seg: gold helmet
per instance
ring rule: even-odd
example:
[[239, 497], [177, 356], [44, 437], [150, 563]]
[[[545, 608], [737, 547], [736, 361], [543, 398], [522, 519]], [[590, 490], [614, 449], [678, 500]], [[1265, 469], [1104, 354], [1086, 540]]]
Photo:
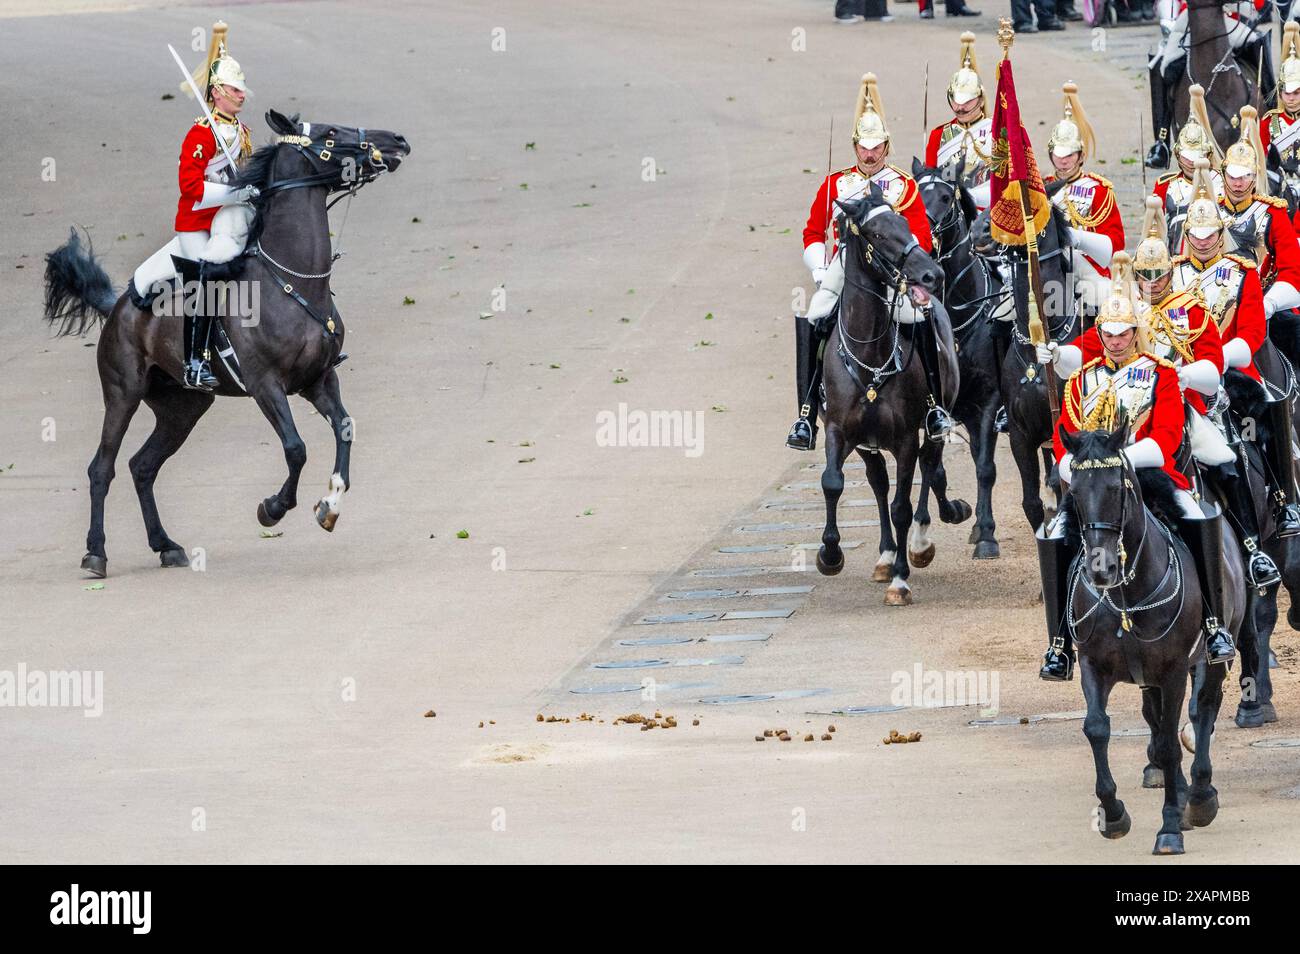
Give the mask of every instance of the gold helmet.
[[1142, 239], [1134, 252], [1133, 265], [1137, 277], [1150, 281], [1158, 280], [1168, 274], [1172, 268], [1171, 256], [1166, 241], [1167, 235], [1163, 203], [1157, 195], [1147, 196]]
[[1212, 169], [1218, 169], [1222, 157], [1222, 153], [1211, 131], [1211, 126], [1206, 109], [1204, 88], [1197, 83], [1189, 89], [1190, 101], [1188, 118], [1180, 130], [1177, 138], [1176, 153], [1193, 164], [1198, 157], [1208, 157]]
[[889, 141], [890, 135], [886, 125], [875, 74], [867, 73], [862, 78], [855, 115], [853, 139], [854, 144], [872, 148]]
[[[209, 97], [211, 86], [221, 85], [238, 89], [251, 96], [251, 92], [245, 84], [244, 74], [238, 62], [227, 53], [226, 42], [229, 26], [223, 21], [217, 21], [212, 27], [208, 53], [205, 61], [193, 74], [194, 84]], [[192, 98], [193, 92], [188, 83], [183, 83], [179, 87]]]
[[1257, 111], [1253, 106], [1245, 105], [1240, 109], [1240, 136], [1237, 142], [1230, 146], [1225, 153], [1224, 168], [1226, 176], [1237, 177], [1254, 176], [1256, 193], [1266, 195], [1268, 179], [1264, 169], [1265, 155], [1260, 137]]
[[1064, 101], [1064, 116], [1053, 128], [1048, 144], [1052, 154], [1058, 157], [1065, 157], [1081, 151], [1085, 162], [1095, 153], [1095, 137], [1078, 98], [1078, 86], [1072, 82], [1068, 82], [1063, 85]]
[[1142, 329], [1146, 322], [1147, 305], [1139, 299], [1132, 271], [1132, 261], [1126, 251], [1115, 252], [1110, 266], [1111, 276], [1110, 290], [1097, 315], [1096, 322], [1099, 331], [1114, 335], [1119, 334], [1131, 328]]
[[987, 113], [987, 103], [983, 86], [977, 70], [974, 48], [976, 37], [974, 33], [968, 31], [962, 33], [960, 39], [959, 68], [954, 74], [949, 85], [947, 93], [951, 104], [958, 107], [978, 98]]
[[1285, 23], [1281, 49], [1282, 55], [1278, 78], [1278, 89], [1283, 92], [1294, 92], [1300, 89], [1300, 24], [1293, 20]]
[[1188, 206], [1184, 224], [1185, 232], [1197, 238], [1207, 238], [1216, 233], [1222, 233], [1224, 226], [1214, 188], [1210, 176], [1209, 159], [1200, 158], [1196, 160], [1192, 182], [1193, 196]]

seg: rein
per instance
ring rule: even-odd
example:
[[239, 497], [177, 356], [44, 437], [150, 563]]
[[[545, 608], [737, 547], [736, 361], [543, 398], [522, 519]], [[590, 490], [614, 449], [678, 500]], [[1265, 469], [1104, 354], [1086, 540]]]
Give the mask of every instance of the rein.
[[964, 247], [970, 247], [968, 261], [949, 282], [945, 273], [944, 288], [941, 296], [952, 320], [969, 310], [971, 315], [959, 323], [953, 320], [952, 329], [954, 336], [958, 336], [977, 320], [991, 314], [994, 300], [1002, 298], [1002, 292], [987, 292], [983, 295], [967, 298], [959, 303], [948, 301], [948, 288], [957, 289], [968, 275], [973, 273], [982, 277], [985, 290], [992, 286], [987, 262], [973, 250], [973, 235], [968, 227], [962, 235], [945, 248], [944, 236], [951, 231], [960, 229], [963, 219], [960, 206], [957, 200], [957, 187], [940, 176], [926, 175], [916, 181], [923, 192], [938, 186], [946, 187], [953, 196], [953, 202], [939, 221], [931, 220], [932, 233], [935, 237], [936, 261], [943, 266]]
[[[1121, 453], [1110, 457], [1078, 461], [1071, 470], [1117, 469], [1123, 473], [1119, 516], [1117, 522], [1099, 520], [1081, 524], [1080, 560], [1086, 559], [1088, 545], [1081, 535], [1089, 531], [1114, 532], [1117, 536], [1117, 553], [1120, 565], [1120, 576], [1116, 583], [1099, 591], [1094, 589], [1083, 577], [1082, 569], [1076, 569], [1070, 581], [1067, 603], [1067, 619], [1072, 632], [1104, 604], [1120, 616], [1121, 638], [1126, 632], [1142, 643], [1153, 643], [1165, 638], [1181, 615], [1184, 597], [1182, 563], [1176, 551], [1172, 535], [1165, 526], [1157, 521], [1157, 525], [1165, 539], [1167, 550], [1166, 568], [1161, 578], [1146, 596], [1131, 604], [1124, 589], [1135, 581], [1148, 538], [1152, 516], [1141, 504], [1143, 530], [1135, 552], [1130, 559], [1123, 542], [1123, 534], [1129, 513], [1129, 502], [1136, 494], [1134, 483], [1136, 476]], [[1179, 597], [1179, 610], [1155, 637], [1142, 638], [1135, 630], [1132, 614], [1156, 609], [1171, 602], [1175, 596]], [[1073, 597], [1081, 579], [1085, 590], [1095, 598], [1092, 608], [1079, 617], [1074, 616]], [[1167, 596], [1154, 600], [1172, 578], [1174, 586]], [[1119, 603], [1111, 596], [1112, 592], [1119, 592]], [[1082, 640], [1075, 638], [1075, 642], [1081, 645], [1093, 637]]]

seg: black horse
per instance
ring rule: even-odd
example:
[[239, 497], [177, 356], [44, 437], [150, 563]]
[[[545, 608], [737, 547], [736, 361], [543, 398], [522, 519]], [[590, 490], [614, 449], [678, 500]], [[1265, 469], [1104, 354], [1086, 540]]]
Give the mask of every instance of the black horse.
[[[963, 185], [964, 157], [956, 166], [943, 169], [928, 167], [914, 158], [912, 168], [932, 228], [936, 257], [943, 269], [944, 281], [939, 295], [951, 319], [960, 368], [960, 387], [953, 409], [953, 418], [966, 427], [978, 488], [974, 522], [969, 542], [974, 544], [974, 559], [996, 559], [999, 555], [991, 498], [996, 477], [996, 413], [1001, 401], [999, 369], [1001, 357], [994, 333], [994, 313], [1003, 293], [986, 259], [974, 251], [970, 227], [979, 214], [974, 202]], [[923, 471], [918, 518], [926, 506], [929, 488]]]
[[[1064, 444], [1073, 456], [1070, 495], [1083, 545], [1071, 570], [1068, 621], [1076, 645], [1087, 712], [1083, 728], [1094, 753], [1100, 834], [1111, 839], [1125, 836], [1132, 826], [1107, 762], [1111, 723], [1105, 709], [1113, 686], [1123, 681], [1142, 687], [1142, 713], [1153, 734], [1147, 754], [1162, 770], [1165, 793], [1162, 823], [1153, 854], [1183, 854], [1183, 828], [1210, 825], [1218, 811], [1209, 748], [1221, 702], [1226, 666], [1204, 664], [1202, 594], [1191, 552], [1165, 524], [1177, 522], [1179, 511], [1169, 476], [1149, 469], [1135, 473], [1120, 450], [1128, 444], [1128, 425], [1123, 423], [1117, 430], [1062, 433]], [[1242, 597], [1245, 576], [1235, 536], [1225, 524], [1226, 602], [1223, 623], [1235, 634], [1241, 630], [1248, 609]], [[1195, 750], [1190, 791], [1182, 771], [1179, 725], [1191, 670], [1195, 675]], [[1165, 519], [1162, 523], [1147, 504], [1147, 496]]]
[[[1055, 493], [1055, 509], [1059, 508], [1061, 492], [1051, 448], [1053, 423], [1049, 406], [1044, 368], [1039, 365], [1029, 335], [1029, 274], [1024, 248], [997, 246], [991, 238], [988, 210], [978, 216], [972, 230], [974, 246], [982, 254], [997, 254], [1011, 272], [1015, 313], [1011, 342], [1002, 360], [1001, 397], [1007, 411], [1011, 449], [1021, 478], [1022, 508], [1034, 531], [1042, 526], [1047, 514], [1040, 487]], [[1075, 306], [1068, 221], [1064, 213], [1054, 206], [1049, 221], [1038, 238], [1039, 268], [1045, 299], [1042, 320], [1048, 338], [1068, 344], [1082, 332]], [[1056, 386], [1059, 400], [1064, 384], [1058, 380]], [[1054, 182], [1049, 191], [1062, 187]]]
[[[856, 447], [864, 461], [867, 478], [876, 496], [881, 529], [880, 556], [873, 579], [890, 584], [884, 599], [889, 606], [911, 604], [908, 556], [898, 542], [925, 544], [913, 537], [912, 481], [918, 459], [935, 487], [944, 522], [957, 522], [970, 514], [970, 507], [960, 500], [944, 505], [945, 477], [938, 467], [943, 445], [919, 439], [926, 412], [928, 390], [912, 327], [896, 321], [895, 312], [905, 294], [919, 307], [942, 308], [931, 296], [943, 279], [938, 265], [919, 245], [904, 218], [891, 210], [879, 188], [874, 185], [860, 198], [839, 203], [847, 222], [844, 230], [845, 282], [838, 321], [827, 352], [824, 375], [825, 398], [826, 464], [821, 481], [828, 514], [816, 565], [825, 576], [839, 573], [845, 563], [835, 514], [844, 486], [843, 464]], [[939, 337], [944, 393], [959, 386], [959, 372], [950, 334]], [[887, 450], [896, 460], [896, 484], [893, 502], [889, 502], [889, 477], [882, 454]]]
[[[328, 123], [301, 124], [272, 110], [265, 117], [279, 141], [256, 152], [241, 176], [241, 184], [256, 185], [261, 191], [241, 273], [230, 275], [256, 292], [248, 297], [261, 305], [248, 317], [218, 321], [239, 363], [241, 383], [222, 362], [214, 362], [221, 396], [251, 396], [279, 435], [290, 474], [281, 489], [258, 505], [258, 519], [265, 526], [275, 525], [296, 503], [298, 478], [306, 459], [306, 448], [294, 425], [287, 396], [301, 392], [334, 427], [337, 454], [329, 494], [317, 505], [316, 518], [324, 529], [333, 529], [340, 496], [349, 487], [348, 468], [353, 425], [342, 403], [337, 372], [344, 332], [341, 319], [333, 309], [329, 277], [332, 267], [327, 198], [332, 191], [352, 191], [397, 167], [411, 149], [402, 136], [385, 130], [361, 129]], [[181, 388], [183, 357], [180, 323], [169, 319], [183, 310], [166, 293], [149, 309], [138, 309], [126, 294], [118, 296], [90, 249], [83, 248], [74, 232], [67, 243], [48, 255], [45, 282], [45, 317], [60, 335], [81, 334], [103, 321], [97, 352], [105, 409], [100, 445], [88, 469], [91, 493], [91, 523], [82, 568], [97, 578], [107, 575], [103, 504], [115, 472], [115, 460], [129, 424], [142, 401], [155, 413], [155, 429], [129, 463], [151, 546], [165, 568], [188, 565], [186, 550], [166, 534], [159, 518], [152, 487], [160, 468], [180, 447], [213, 401], [213, 393]]]

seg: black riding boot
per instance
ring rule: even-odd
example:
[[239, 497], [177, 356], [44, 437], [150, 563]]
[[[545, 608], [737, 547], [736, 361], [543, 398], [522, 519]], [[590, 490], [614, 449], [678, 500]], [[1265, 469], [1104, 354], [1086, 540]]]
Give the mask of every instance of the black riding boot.
[[826, 338], [821, 328], [832, 323], [837, 312], [816, 325], [799, 316], [795, 316], [797, 394], [799, 404], [799, 417], [792, 426], [787, 437], [786, 446], [798, 450], [813, 450], [816, 446], [817, 423], [820, 401], [820, 391], [823, 344]]
[[206, 289], [201, 272], [201, 263], [173, 256], [173, 260], [181, 277], [184, 324], [183, 330], [184, 362], [182, 383], [186, 388], [207, 391], [215, 389], [221, 383], [212, 373], [209, 361], [208, 344], [212, 318], [206, 305]]
[[1194, 559], [1207, 613], [1204, 620], [1207, 654], [1209, 664], [1227, 663], [1236, 655], [1231, 633], [1223, 625], [1225, 604], [1224, 543], [1220, 517], [1206, 519], [1180, 518], [1179, 524], [1180, 532]]
[[1039, 675], [1042, 679], [1050, 681], [1068, 681], [1072, 679], [1075, 657], [1072, 642], [1065, 617], [1069, 595], [1068, 576], [1072, 550], [1065, 537], [1045, 538], [1036, 533], [1035, 538], [1039, 557], [1041, 581], [1049, 644]]
[[1300, 509], [1297, 505], [1296, 485], [1292, 452], [1292, 437], [1293, 433], [1290, 397], [1269, 403], [1267, 409], [1271, 433], [1266, 450], [1274, 486], [1273, 497], [1275, 505], [1274, 517], [1277, 538], [1285, 538], [1300, 534]]
[[918, 321], [912, 325], [914, 339], [922, 364], [928, 388], [928, 409], [924, 424], [926, 439], [941, 444], [953, 427], [952, 419], [944, 405], [943, 398], [942, 378], [939, 363], [937, 332], [935, 325], [937, 318], [932, 308], [928, 308], [924, 321]]
[[1170, 135], [1170, 110], [1169, 97], [1170, 91], [1158, 64], [1154, 64], [1149, 67], [1149, 78], [1152, 118], [1153, 144], [1146, 157], [1145, 164], [1148, 168], [1165, 169], [1169, 168], [1171, 156], [1169, 143]]
[[1280, 582], [1280, 574], [1274, 562], [1262, 549], [1260, 543], [1260, 533], [1255, 506], [1250, 489], [1240, 475], [1245, 472], [1247, 465], [1242, 458], [1241, 449], [1237, 446], [1238, 460], [1236, 464], [1225, 464], [1206, 471], [1208, 477], [1217, 490], [1228, 513], [1239, 533], [1246, 563], [1246, 570], [1250, 584], [1262, 593], [1270, 586]]
[[[1009, 321], [993, 320], [993, 334], [997, 371], [997, 381], [1000, 389], [1005, 359], [1011, 346], [1013, 322]], [[1000, 433], [1009, 433], [1009, 420], [1005, 405], [1000, 405], [995, 415], [995, 430]]]

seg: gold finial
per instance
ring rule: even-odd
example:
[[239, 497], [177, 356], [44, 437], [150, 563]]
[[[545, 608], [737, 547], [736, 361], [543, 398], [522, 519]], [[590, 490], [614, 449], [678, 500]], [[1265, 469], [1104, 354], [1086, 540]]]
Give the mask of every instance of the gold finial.
[[1003, 59], [1006, 59], [1009, 55], [1011, 45], [1014, 41], [1015, 33], [1009, 17], [1000, 17], [997, 35], [997, 40], [1003, 51]]

